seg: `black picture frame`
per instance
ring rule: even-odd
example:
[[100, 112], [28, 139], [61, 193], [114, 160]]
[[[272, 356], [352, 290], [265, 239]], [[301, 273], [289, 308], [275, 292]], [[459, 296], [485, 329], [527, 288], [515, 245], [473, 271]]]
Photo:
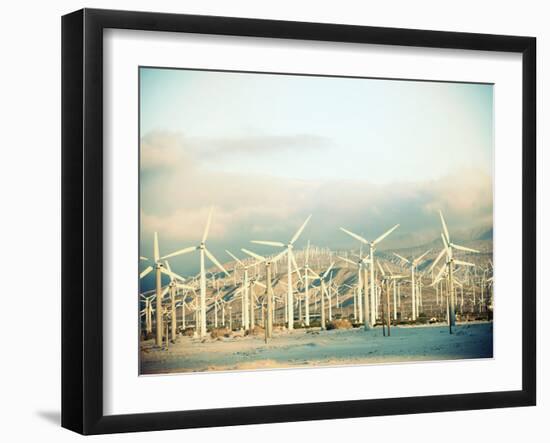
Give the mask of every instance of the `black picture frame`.
[[[62, 21], [62, 426], [83, 434], [96, 434], [311, 420], [525, 406], [536, 405], [536, 104], [536, 38], [527, 37], [432, 31], [208, 16], [84, 9], [63, 16]], [[308, 40], [509, 52], [522, 54], [522, 174], [522, 241], [522, 390], [493, 392], [299, 404], [291, 404], [122, 415], [103, 415], [103, 301], [102, 297], [103, 269], [103, 31], [109, 28]]]

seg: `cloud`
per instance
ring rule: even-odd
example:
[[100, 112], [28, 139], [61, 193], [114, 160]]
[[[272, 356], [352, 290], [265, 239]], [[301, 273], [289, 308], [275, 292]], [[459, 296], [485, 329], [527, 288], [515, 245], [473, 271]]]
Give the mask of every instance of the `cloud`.
[[[216, 254], [225, 254], [224, 249], [237, 251], [242, 247], [250, 247], [250, 239], [262, 239], [287, 241], [310, 213], [314, 215], [300, 242], [310, 239], [313, 243], [334, 248], [357, 246], [355, 241], [338, 230], [341, 225], [373, 239], [398, 222], [401, 227], [384, 242], [383, 248], [404, 247], [419, 245], [437, 238], [440, 229], [438, 211], [443, 210], [452, 233], [461, 230], [492, 226], [492, 177], [476, 169], [464, 169], [436, 180], [409, 182], [396, 182], [384, 185], [373, 184], [366, 180], [298, 180], [251, 173], [244, 174], [230, 173], [204, 167], [193, 148], [181, 135], [156, 133], [142, 139], [142, 161], [147, 160], [141, 183], [141, 216], [142, 246], [147, 254], [153, 231], [159, 232], [163, 249], [173, 249], [198, 244], [202, 235], [209, 208], [213, 207], [214, 211], [208, 245]], [[162, 160], [153, 158], [158, 155], [165, 156]]]
[[306, 134], [284, 135], [253, 135], [237, 137], [218, 138], [200, 137], [186, 137], [181, 133], [161, 131], [153, 131], [142, 137], [140, 149], [142, 173], [161, 173], [177, 168], [179, 172], [195, 167], [195, 163], [201, 160], [205, 162], [213, 159], [217, 161], [222, 157], [237, 155], [266, 155], [274, 152], [279, 153], [296, 149], [316, 151], [326, 149], [332, 145], [329, 138]]
[[190, 151], [185, 149], [184, 139], [179, 134], [168, 132], [155, 131], [146, 135], [141, 139], [140, 154], [140, 163], [142, 173], [160, 172], [186, 165], [190, 159]]
[[329, 138], [308, 134], [294, 134], [292, 135], [251, 135], [236, 137], [212, 138], [206, 137], [194, 138], [190, 140], [197, 150], [207, 153], [225, 156], [230, 156], [236, 154], [244, 154], [261, 155], [276, 152], [286, 151], [296, 149], [303, 149], [315, 151], [328, 148], [333, 144]]

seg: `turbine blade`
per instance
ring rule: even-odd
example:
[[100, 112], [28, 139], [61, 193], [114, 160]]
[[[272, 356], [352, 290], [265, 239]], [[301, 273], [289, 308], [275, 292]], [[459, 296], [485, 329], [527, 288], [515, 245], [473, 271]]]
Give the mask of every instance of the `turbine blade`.
[[225, 251], [236, 261], [242, 266], [245, 267], [244, 263], [234, 255], [228, 250], [226, 249]]
[[340, 227], [340, 231], [341, 230], [349, 235], [354, 238], [365, 244], [369, 244], [369, 243], [366, 239], [361, 236], [350, 231], [342, 227]]
[[432, 250], [430, 249], [420, 256], [413, 261], [413, 263], [415, 266], [422, 261], [421, 260]]
[[465, 266], [474, 267], [475, 267], [475, 264], [469, 262], [465, 262], [460, 260], [456, 260], [455, 258], [454, 263], [456, 264]]
[[[307, 245], [306, 249], [305, 258], [305, 262], [307, 265], [309, 258], [309, 251], [310, 247], [310, 243], [309, 239]], [[492, 266], [492, 263], [491, 264]]]
[[334, 265], [334, 262], [332, 262], [327, 270], [323, 273], [322, 278], [324, 279], [329, 273], [332, 269]]
[[450, 243], [450, 246], [456, 249], [468, 252], [478, 253], [481, 251], [477, 250], [463, 246], [452, 243]]
[[344, 257], [338, 256], [336, 256], [340, 259], [344, 261], [354, 265], [357, 266], [357, 263]]
[[285, 249], [280, 253], [270, 260], [270, 262], [274, 263], [284, 256], [288, 251], [288, 249]]
[[447, 257], [450, 258], [451, 256], [451, 250], [444, 234], [442, 233], [441, 232], [441, 236], [445, 249], [447, 253]]
[[140, 260], [148, 261], [149, 259], [147, 257], [141, 256], [140, 255]]
[[373, 241], [373, 245], [375, 245], [381, 241], [389, 235], [401, 225], [397, 224], [394, 226], [379, 237], [375, 240]]
[[175, 278], [181, 280], [181, 281], [185, 281], [186, 279], [178, 274], [168, 270], [169, 269], [161, 268], [161, 272], [171, 277], [171, 281]]
[[158, 236], [157, 232], [154, 232], [154, 242], [153, 249], [154, 259], [155, 263], [159, 261], [159, 257], [160, 255], [159, 251]]
[[171, 287], [167, 285], [163, 290], [161, 293], [161, 299], [164, 298], [165, 295], [169, 292], [170, 288]]
[[441, 267], [439, 271], [434, 280], [434, 281], [438, 281], [441, 277], [443, 274], [445, 270], [446, 266], [445, 265]]
[[174, 279], [174, 277], [171, 271], [171, 269], [168, 261], [166, 259], [165, 261], [165, 266], [168, 271], [169, 271], [170, 281], [172, 282]]
[[262, 262], [266, 261], [266, 258], [265, 258], [260, 255], [246, 249], [243, 248], [240, 250], [247, 254], [256, 259], [260, 262]]
[[290, 244], [294, 244], [294, 243], [300, 236], [307, 224], [311, 218], [312, 215], [309, 215], [305, 221], [302, 225], [294, 235], [290, 241]]
[[211, 223], [213, 208], [211, 207], [209, 211], [209, 212], [206, 225], [205, 228], [201, 242], [204, 243], [206, 240], [207, 239]]
[[161, 257], [161, 259], [165, 259], [180, 255], [186, 254], [190, 252], [192, 252], [198, 249], [198, 247], [194, 246], [193, 247], [189, 247], [182, 249]]
[[382, 276], [386, 277], [384, 276], [386, 275], [384, 270], [381, 265], [379, 261], [377, 261], [376, 264], [377, 264], [379, 269], [381, 272]]
[[428, 272], [432, 272], [432, 271], [445, 253], [446, 251], [445, 247], [444, 249], [441, 250], [441, 251], [435, 260], [432, 264], [428, 271]]
[[259, 244], [264, 245], [274, 246], [279, 247], [284, 247], [285, 245], [284, 243], [275, 241], [270, 241], [256, 240], [252, 240], [251, 243]]
[[289, 252], [293, 266], [301, 283], [302, 279], [302, 278], [300, 274], [299, 269], [296, 262], [294, 255], [291, 250]]
[[180, 284], [178, 284], [180, 283], [176, 284], [176, 287], [180, 289], [182, 289], [193, 290], [194, 288], [192, 286]]
[[440, 209], [439, 213], [443, 229], [448, 244], [449, 242], [450, 244], [450, 238], [447, 226], [443, 215], [441, 210]]
[[147, 268], [140, 273], [139, 278], [141, 279], [143, 278], [150, 273], [153, 269], [153, 267], [152, 266], [148, 266]]
[[401, 260], [405, 262], [406, 263], [410, 263], [410, 261], [409, 260], [394, 252], [393, 254]]
[[315, 277], [314, 280], [319, 279], [323, 278], [318, 274], [312, 270], [310, 269], [309, 268], [309, 272]]
[[214, 256], [209, 250], [205, 248], [204, 251], [210, 260], [223, 272], [228, 276], [230, 275]]

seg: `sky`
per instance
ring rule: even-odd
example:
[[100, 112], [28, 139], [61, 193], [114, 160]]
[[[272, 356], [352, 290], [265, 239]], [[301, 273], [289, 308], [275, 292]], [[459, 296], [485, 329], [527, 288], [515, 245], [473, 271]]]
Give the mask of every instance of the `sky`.
[[[408, 247], [431, 241], [439, 235], [438, 209], [444, 211], [451, 231], [492, 227], [493, 133], [493, 85], [473, 84], [203, 71], [172, 69], [140, 68], [140, 168], [141, 254], [151, 255], [153, 232], [158, 230], [162, 254], [200, 242], [209, 209], [214, 208], [212, 226], [207, 244], [221, 262], [231, 260], [223, 250], [229, 249], [238, 255], [242, 246], [263, 253], [274, 250], [250, 244], [251, 239], [288, 241], [309, 214], [313, 217], [297, 246], [310, 239], [312, 243], [333, 248], [356, 248], [356, 242], [338, 229], [341, 225], [372, 239], [398, 222], [402, 226], [384, 242], [386, 248]], [[198, 269], [198, 256], [174, 259], [181, 272], [192, 273]]]

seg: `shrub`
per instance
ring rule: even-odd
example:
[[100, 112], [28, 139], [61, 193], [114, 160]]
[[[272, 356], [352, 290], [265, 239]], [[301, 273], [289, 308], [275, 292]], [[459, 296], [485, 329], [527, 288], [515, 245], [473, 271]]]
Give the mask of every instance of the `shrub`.
[[429, 319], [427, 315], [424, 313], [420, 313], [417, 318], [416, 321], [417, 324], [424, 324], [428, 323]]
[[346, 319], [337, 319], [329, 322], [327, 322], [326, 327], [327, 330], [338, 329], [351, 329], [352, 325], [350, 321]]
[[183, 336], [193, 336], [195, 332], [195, 329], [193, 327], [190, 327], [186, 328], [181, 332]]
[[319, 319], [314, 319], [316, 320], [310, 320], [310, 327], [320, 327], [321, 325], [321, 323]]
[[265, 335], [265, 331], [264, 328], [261, 327], [256, 325], [255, 327], [245, 332], [245, 335], [257, 336], [261, 336]]
[[232, 332], [227, 328], [214, 328], [210, 333], [211, 337], [213, 338], [224, 337], [228, 337], [230, 336]]

